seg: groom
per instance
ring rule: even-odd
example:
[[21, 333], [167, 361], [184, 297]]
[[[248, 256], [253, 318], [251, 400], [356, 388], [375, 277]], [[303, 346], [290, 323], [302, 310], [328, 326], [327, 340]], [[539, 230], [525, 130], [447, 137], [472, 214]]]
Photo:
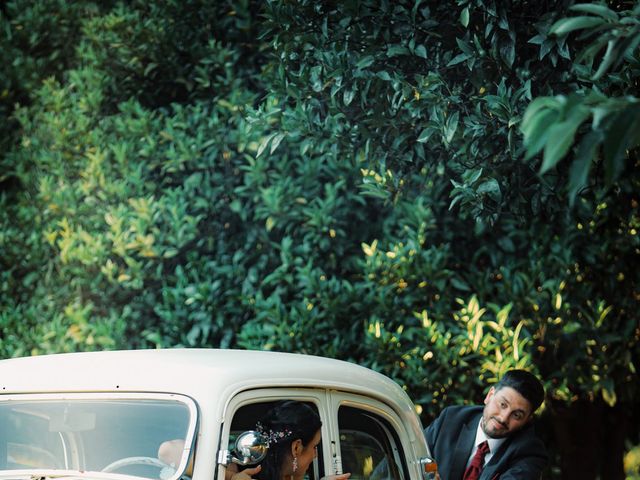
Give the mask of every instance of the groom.
[[548, 460], [544, 444], [535, 434], [533, 425], [534, 413], [544, 400], [544, 388], [535, 376], [525, 370], [512, 370], [507, 372], [497, 384], [491, 387], [484, 401], [484, 406], [454, 406], [445, 408], [434, 422], [425, 429], [425, 434], [431, 453], [438, 465], [441, 480], [489, 480], [498, 479], [539, 480]]

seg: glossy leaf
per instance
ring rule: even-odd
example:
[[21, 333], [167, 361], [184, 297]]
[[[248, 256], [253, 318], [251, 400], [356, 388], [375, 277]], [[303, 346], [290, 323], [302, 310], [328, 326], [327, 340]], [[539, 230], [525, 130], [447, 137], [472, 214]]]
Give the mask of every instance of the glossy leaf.
[[585, 135], [580, 142], [576, 154], [575, 159], [572, 163], [570, 173], [568, 186], [569, 192], [569, 200], [571, 204], [574, 204], [576, 198], [580, 191], [587, 186], [589, 176], [592, 164], [596, 159], [597, 150], [603, 139], [602, 133], [598, 131], [592, 131]]
[[566, 35], [574, 31], [589, 28], [600, 26], [604, 23], [604, 19], [591, 16], [579, 16], [575, 17], [567, 18], [559, 20], [551, 26], [549, 33], [554, 34], [559, 36]]
[[468, 27], [470, 15], [469, 17], [469, 11], [468, 7], [466, 7], [461, 11], [460, 18], [460, 22], [466, 29], [467, 25]]
[[614, 11], [609, 8], [605, 4], [588, 3], [579, 3], [581, 4], [576, 4], [569, 7], [570, 10], [575, 11], [597, 15], [603, 18], [615, 21], [619, 20], [619, 15]]
[[540, 173], [545, 173], [550, 169], [555, 167], [558, 162], [566, 155], [573, 144], [574, 139], [577, 129], [589, 117], [589, 111], [585, 108], [579, 106], [572, 110], [569, 116], [565, 120], [555, 123], [549, 128], [545, 144], [543, 156], [543, 161], [540, 169]]

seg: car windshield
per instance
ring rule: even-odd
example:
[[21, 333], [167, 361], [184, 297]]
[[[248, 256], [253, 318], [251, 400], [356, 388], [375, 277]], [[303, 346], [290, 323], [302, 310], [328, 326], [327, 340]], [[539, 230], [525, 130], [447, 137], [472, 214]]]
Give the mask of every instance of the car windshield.
[[[0, 396], [0, 474], [10, 471], [59, 470], [122, 474], [155, 479], [177, 478], [188, 459], [196, 422], [196, 407], [190, 399], [174, 395], [149, 395], [137, 394], [82, 396], [77, 397], [62, 394], [36, 396], [26, 395]], [[170, 464], [158, 460], [158, 449], [162, 443], [171, 440], [184, 440], [183, 446]]]

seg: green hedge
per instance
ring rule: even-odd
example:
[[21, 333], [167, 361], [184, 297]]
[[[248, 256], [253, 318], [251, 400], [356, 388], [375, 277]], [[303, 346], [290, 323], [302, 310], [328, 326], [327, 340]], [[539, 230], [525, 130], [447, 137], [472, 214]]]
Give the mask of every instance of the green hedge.
[[[305, 352], [350, 360], [389, 374], [408, 391], [427, 422], [446, 404], [482, 401], [486, 384], [511, 367], [527, 368], [543, 376], [550, 397], [545, 417], [562, 420], [564, 410], [586, 404], [599, 408], [599, 420], [620, 409], [632, 425], [638, 408], [638, 253], [637, 84], [638, 6], [592, 4], [552, 10], [534, 1], [507, 6], [493, 1], [422, 2], [347, 1], [332, 5], [317, 2], [241, 1], [74, 2], [39, 0], [35, 2], [11, 1], [0, 8], [1, 59], [7, 67], [0, 77], [0, 345], [1, 357], [79, 350], [184, 346], [253, 348]], [[549, 476], [557, 475], [571, 446], [549, 427], [546, 436], [556, 456]], [[639, 443], [637, 431], [616, 431], [623, 440]], [[609, 463], [622, 469], [620, 450]], [[600, 466], [584, 465], [595, 475]]]

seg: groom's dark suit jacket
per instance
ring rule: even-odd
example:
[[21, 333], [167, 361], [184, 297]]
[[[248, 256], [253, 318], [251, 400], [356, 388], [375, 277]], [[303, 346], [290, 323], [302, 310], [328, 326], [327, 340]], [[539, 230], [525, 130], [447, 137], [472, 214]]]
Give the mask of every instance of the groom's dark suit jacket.
[[[441, 480], [461, 480], [473, 446], [478, 424], [483, 410], [483, 406], [455, 406], [445, 408], [437, 419], [425, 429], [425, 434], [431, 453], [438, 465]], [[533, 426], [530, 424], [507, 438], [500, 446], [483, 470], [479, 480], [538, 480], [547, 463], [548, 458], [544, 444], [535, 434]]]

